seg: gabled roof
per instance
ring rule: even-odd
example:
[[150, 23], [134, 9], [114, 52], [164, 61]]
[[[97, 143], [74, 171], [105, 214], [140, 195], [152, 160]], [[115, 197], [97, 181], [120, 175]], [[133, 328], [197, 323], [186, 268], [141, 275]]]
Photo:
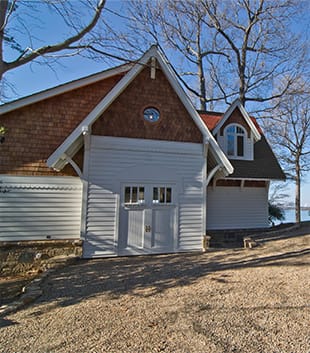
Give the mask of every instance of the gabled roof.
[[229, 118], [236, 108], [238, 108], [243, 117], [253, 133], [254, 139], [256, 141], [260, 140], [261, 136], [261, 135], [257, 128], [241, 103], [239, 99], [236, 99], [229, 107], [226, 111], [223, 116], [213, 129], [213, 134], [216, 134], [220, 129], [226, 121]]
[[[262, 130], [257, 121], [254, 117], [248, 117], [257, 130], [261, 137], [254, 145], [254, 160], [245, 160], [231, 159], [230, 161], [234, 168], [234, 172], [227, 178], [238, 179], [242, 179], [285, 180], [286, 178], [275, 156], [264, 135]], [[225, 113], [211, 112], [200, 112], [199, 114], [210, 131], [214, 134], [219, 130], [219, 126], [223, 125], [222, 123]]]
[[254, 144], [254, 153], [255, 157], [253, 161], [241, 160], [231, 160], [232, 165], [234, 166], [234, 173], [228, 176], [230, 178], [262, 179], [267, 180], [285, 180], [286, 177], [264, 135], [263, 134], [261, 140]]
[[210, 131], [214, 131], [213, 130], [222, 119], [224, 113], [211, 112], [207, 112], [199, 111], [199, 114], [202, 119]]
[[2, 105], [0, 105], [0, 115], [38, 102], [70, 91], [91, 84], [114, 76], [119, 74], [128, 72], [133, 65], [132, 63], [129, 63], [110, 69], [76, 80], [42, 91], [13, 101]]
[[204, 138], [204, 143], [209, 143], [215, 158], [224, 170], [224, 174], [228, 175], [233, 172], [233, 168], [231, 164], [204, 123], [180, 84], [171, 66], [156, 46], [152, 46], [142, 57], [126, 74], [85, 118], [77, 127], [55, 151], [47, 160], [48, 166], [58, 170], [62, 169], [67, 162], [66, 158], [74, 155], [83, 143], [82, 134], [90, 128], [90, 127], [135, 78], [143, 69], [148, 63], [150, 59], [154, 57], [171, 85], [181, 101], [201, 132]]
[[[217, 126], [222, 119], [223, 119], [224, 113], [217, 112], [199, 111], [198, 111], [200, 116], [210, 131], [214, 133], [214, 131]], [[255, 126], [257, 130], [261, 135], [263, 134], [262, 130], [257, 121], [255, 117], [250, 117], [251, 120]]]

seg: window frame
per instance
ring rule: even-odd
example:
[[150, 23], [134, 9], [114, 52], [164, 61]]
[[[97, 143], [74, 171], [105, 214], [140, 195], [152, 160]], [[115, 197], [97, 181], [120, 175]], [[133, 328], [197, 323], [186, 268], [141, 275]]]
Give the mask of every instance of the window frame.
[[[145, 186], [143, 185], [136, 185], [126, 184], [123, 189], [124, 205], [128, 206], [133, 205], [143, 205], [146, 203]], [[127, 192], [129, 188], [129, 201], [127, 198]], [[136, 198], [135, 196], [136, 201], [133, 201], [134, 199], [133, 195], [136, 194]], [[143, 193], [143, 198], [140, 198], [141, 193]], [[134, 192], [135, 190], [135, 194]]]
[[153, 124], [157, 123], [160, 119], [161, 115], [160, 111], [157, 107], [153, 106], [148, 106], [143, 109], [143, 120], [147, 122]]
[[[173, 203], [173, 190], [172, 186], [168, 185], [163, 186], [159, 185], [160, 186], [154, 186], [153, 184], [152, 189], [152, 205], [172, 205]], [[154, 194], [155, 190], [157, 190], [157, 199], [155, 199]], [[162, 197], [163, 195], [163, 199]]]
[[[246, 150], [245, 152], [246, 144], [246, 138], [247, 134], [246, 129], [241, 125], [236, 123], [232, 123], [228, 125], [227, 125], [224, 130], [224, 136], [225, 150], [228, 157], [228, 158], [235, 159], [246, 159]], [[231, 154], [229, 153], [230, 147], [233, 147], [233, 153]], [[242, 154], [238, 154], [240, 153], [240, 149], [239, 144], [241, 144], [242, 152]], [[232, 141], [230, 143], [229, 140], [230, 137], [232, 137]], [[233, 127], [235, 131], [228, 131], [232, 129]], [[242, 131], [238, 131], [238, 129], [240, 130]]]

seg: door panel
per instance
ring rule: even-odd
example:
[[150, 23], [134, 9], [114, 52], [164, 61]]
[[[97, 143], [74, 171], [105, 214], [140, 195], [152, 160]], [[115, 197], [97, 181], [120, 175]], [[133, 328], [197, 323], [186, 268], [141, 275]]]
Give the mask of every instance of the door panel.
[[162, 208], [153, 209], [152, 216], [152, 245], [151, 243], [152, 248], [162, 249], [166, 249], [168, 250], [172, 248], [173, 242], [173, 233], [174, 235], [173, 226], [173, 215], [174, 211], [172, 207], [163, 206]]
[[144, 240], [143, 242], [144, 234], [144, 222], [145, 210], [129, 210], [128, 213], [128, 237], [127, 246], [132, 247], [142, 248], [143, 246]]
[[120, 227], [118, 243], [119, 253], [127, 255], [136, 253], [165, 252], [172, 251], [174, 242], [173, 243], [175, 228], [175, 206], [173, 203], [173, 188], [171, 185], [167, 186], [156, 186], [149, 184], [144, 184], [140, 183], [133, 185], [124, 185], [122, 188], [122, 197], [120, 215]]

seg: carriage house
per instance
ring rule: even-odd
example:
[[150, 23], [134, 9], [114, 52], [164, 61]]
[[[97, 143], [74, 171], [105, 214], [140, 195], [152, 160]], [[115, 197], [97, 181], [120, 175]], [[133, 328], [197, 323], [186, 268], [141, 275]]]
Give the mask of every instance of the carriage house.
[[4, 143], [0, 145], [0, 241], [10, 242], [28, 240], [60, 240], [81, 239], [83, 243], [83, 254], [85, 258], [125, 255], [163, 253], [202, 250], [202, 239], [208, 230], [223, 229], [264, 228], [268, 226], [268, 191], [270, 179], [284, 179], [283, 173], [255, 119], [249, 116], [239, 101], [235, 101], [224, 114], [197, 111], [179, 83], [172, 68], [160, 51], [153, 45], [136, 64], [123, 65], [1, 106], [0, 124], [8, 129]]

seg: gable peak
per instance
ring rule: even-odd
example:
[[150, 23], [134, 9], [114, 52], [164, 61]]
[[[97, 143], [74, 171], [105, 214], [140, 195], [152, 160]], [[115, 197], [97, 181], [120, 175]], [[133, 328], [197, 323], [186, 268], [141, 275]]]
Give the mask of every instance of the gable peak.
[[253, 134], [255, 140], [257, 141], [261, 139], [261, 135], [256, 126], [253, 122], [246, 110], [239, 99], [236, 99], [228, 108], [224, 114], [221, 120], [216, 126], [213, 132], [215, 134], [222, 128], [225, 123], [231, 116], [235, 111], [237, 109], [239, 110], [242, 117], [245, 121], [246, 123], [249, 127]]

